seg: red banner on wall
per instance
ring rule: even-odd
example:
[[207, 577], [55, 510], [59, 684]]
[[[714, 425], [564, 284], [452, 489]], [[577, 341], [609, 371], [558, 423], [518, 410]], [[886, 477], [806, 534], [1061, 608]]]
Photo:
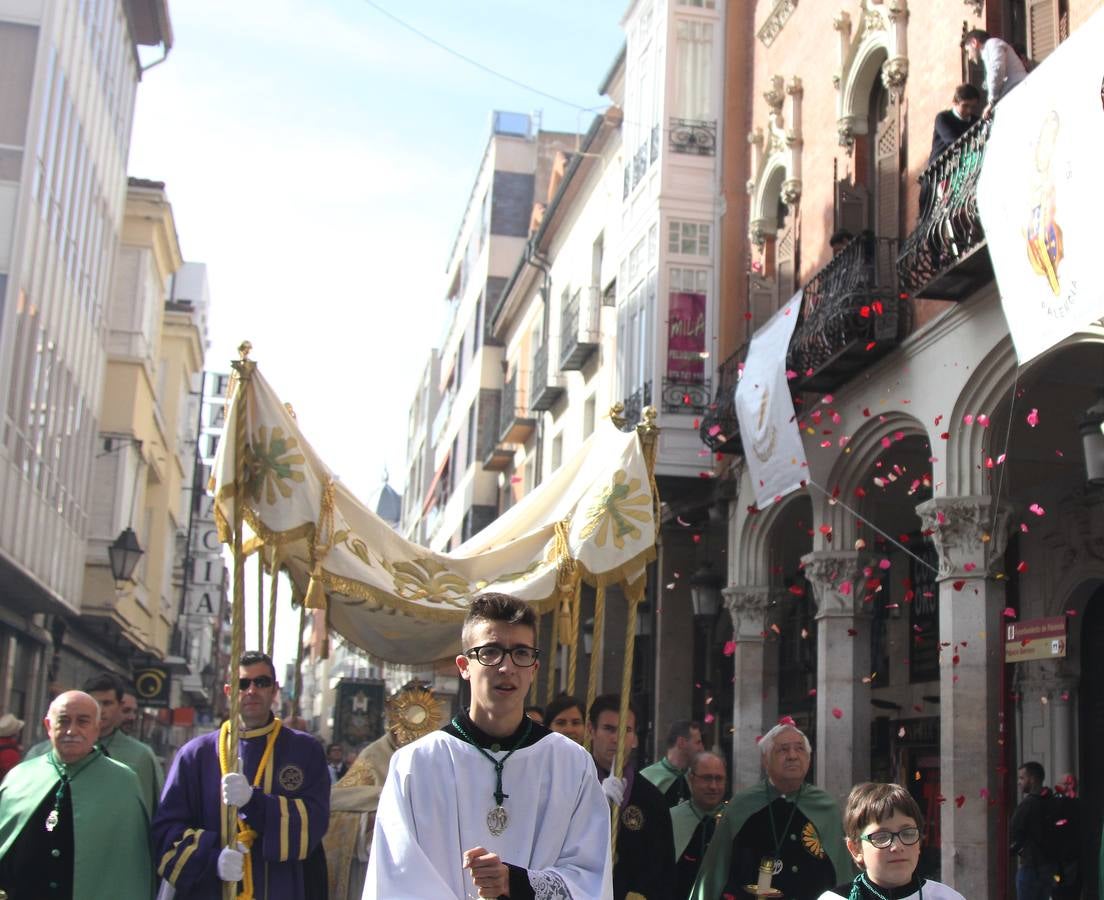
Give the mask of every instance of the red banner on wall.
[[692, 383], [704, 381], [705, 368], [703, 354], [705, 350], [706, 328], [706, 297], [705, 293], [685, 292], [671, 292], [669, 298], [667, 368], [667, 376], [671, 381]]

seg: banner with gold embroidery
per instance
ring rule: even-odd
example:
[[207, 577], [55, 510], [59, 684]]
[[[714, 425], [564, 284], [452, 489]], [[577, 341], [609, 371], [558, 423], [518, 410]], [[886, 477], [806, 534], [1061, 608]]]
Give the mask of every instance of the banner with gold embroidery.
[[448, 553], [438, 553], [405, 540], [337, 481], [300, 431], [295, 418], [256, 368], [243, 390], [237, 388], [228, 408], [226, 433], [215, 462], [216, 513], [223, 539], [229, 541], [235, 501], [236, 418], [244, 402], [246, 426], [241, 468], [245, 473], [241, 504], [247, 534], [273, 549], [302, 596], [313, 581], [325, 588], [331, 627], [345, 638], [383, 660], [422, 664], [454, 655], [459, 646], [459, 628], [471, 598], [482, 591], [505, 591], [531, 602], [540, 613], [553, 609], [564, 571], [595, 586], [637, 582], [655, 554], [657, 500], [639, 438], [607, 425], [590, 436], [581, 449], [537, 489], [463, 545]]

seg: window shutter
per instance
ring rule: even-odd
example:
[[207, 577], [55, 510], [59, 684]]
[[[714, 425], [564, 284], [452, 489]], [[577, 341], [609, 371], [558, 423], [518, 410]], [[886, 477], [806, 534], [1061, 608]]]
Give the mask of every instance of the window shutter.
[[876, 140], [875, 177], [875, 233], [877, 237], [897, 238], [899, 234], [900, 186], [900, 162], [897, 105], [891, 102], [888, 108], [886, 118], [878, 124]]
[[749, 280], [749, 303], [752, 316], [750, 335], [763, 326], [777, 309], [775, 286], [773, 281], [753, 274]]
[[776, 258], [776, 276], [777, 288], [775, 310], [779, 309], [794, 293], [796, 250], [795, 228], [791, 224], [782, 234], [777, 243]]
[[863, 185], [852, 185], [849, 181], [843, 180], [836, 183], [838, 220], [836, 225], [837, 229], [845, 229], [853, 235], [857, 235], [867, 228], [867, 191]]
[[1027, 19], [1028, 47], [1028, 55], [1036, 64], [1042, 61], [1056, 48], [1058, 41], [1058, 0], [1028, 0]]

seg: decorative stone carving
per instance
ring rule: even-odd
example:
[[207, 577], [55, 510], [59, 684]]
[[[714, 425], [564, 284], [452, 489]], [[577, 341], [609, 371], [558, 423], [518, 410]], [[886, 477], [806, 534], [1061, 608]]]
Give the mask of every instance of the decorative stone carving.
[[761, 638], [766, 628], [766, 614], [776, 593], [775, 589], [768, 587], [731, 586], [722, 590], [726, 608], [729, 612], [733, 622], [734, 636], [739, 639], [748, 639]]
[[798, 0], [778, 0], [764, 23], [760, 28], [757, 34], [758, 39], [767, 47], [771, 46], [796, 8]]
[[1060, 502], [1058, 522], [1060, 530], [1058, 534], [1062, 544], [1065, 558], [1062, 566], [1066, 568], [1087, 560], [1104, 561], [1104, 495], [1080, 487]]
[[849, 13], [845, 11], [840, 11], [833, 19], [833, 29], [838, 32], [849, 38], [851, 31], [851, 18]]
[[840, 146], [850, 149], [853, 147], [855, 139], [855, 125], [854, 118], [850, 116], [846, 116], [838, 120], [837, 125]]
[[783, 202], [788, 206], [794, 206], [799, 202], [802, 190], [802, 183], [800, 179], [787, 179], [781, 187], [780, 196]]
[[975, 17], [981, 17], [984, 5], [984, 0], [964, 0], [964, 5], [971, 9]]
[[780, 115], [786, 92], [784, 78], [780, 75], [774, 75], [771, 80], [771, 87], [763, 93], [763, 97], [775, 115]]
[[992, 498], [985, 496], [935, 498], [916, 506], [916, 512], [920, 516], [925, 532], [930, 533], [939, 555], [939, 580], [990, 575], [1000, 571], [1008, 538], [1012, 509], [1006, 505], [1001, 505], [994, 518]]
[[883, 83], [887, 90], [900, 96], [903, 92], [908, 75], [909, 66], [907, 57], [896, 57], [886, 61], [882, 66], [881, 75]]
[[803, 572], [813, 588], [814, 599], [818, 607], [817, 618], [844, 616], [848, 617], [869, 614], [868, 605], [862, 602], [866, 578], [865, 570], [874, 563], [870, 555], [852, 551], [815, 551], [802, 556]]
[[[766, 223], [761, 220], [757, 220], [751, 223], [749, 230], [749, 238], [756, 247], [761, 248], [765, 245], [768, 234]], [[755, 186], [752, 182], [749, 186], [751, 189], [750, 193], [754, 193]]]

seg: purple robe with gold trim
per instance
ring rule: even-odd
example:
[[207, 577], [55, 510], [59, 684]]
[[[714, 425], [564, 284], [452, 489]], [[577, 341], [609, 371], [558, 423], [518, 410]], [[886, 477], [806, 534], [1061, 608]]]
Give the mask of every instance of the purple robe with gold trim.
[[[261, 785], [253, 790], [253, 798], [238, 812], [257, 834], [250, 855], [255, 900], [305, 900], [303, 862], [319, 844], [328, 825], [331, 784], [322, 747], [312, 736], [283, 727], [276, 738], [273, 757]], [[152, 827], [155, 863], [160, 877], [175, 885], [177, 900], [220, 900], [222, 885], [217, 873], [217, 857], [226, 843], [221, 831], [221, 774], [218, 756], [218, 731], [195, 738], [179, 751], [170, 770]], [[240, 747], [243, 774], [252, 784], [274, 722], [262, 728], [243, 732]]]

